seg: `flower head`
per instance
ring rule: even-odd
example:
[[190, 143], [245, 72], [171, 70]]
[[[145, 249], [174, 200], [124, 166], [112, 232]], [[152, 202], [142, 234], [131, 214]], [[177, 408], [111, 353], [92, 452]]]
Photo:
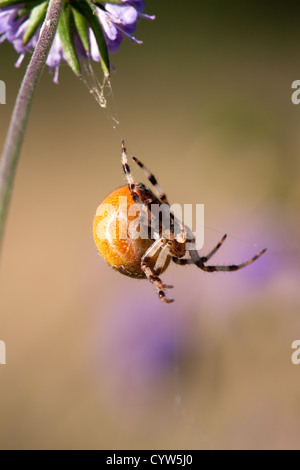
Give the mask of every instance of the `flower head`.
[[[109, 77], [109, 52], [116, 52], [119, 48], [124, 36], [129, 37], [131, 41], [138, 44], [143, 43], [133, 36], [136, 26], [139, 17], [154, 19], [155, 17], [142, 13], [145, 5], [143, 0], [112, 0], [105, 2], [86, 0], [68, 0], [64, 5], [56, 34], [46, 62], [50, 69], [54, 71], [54, 81], [57, 82], [59, 66], [63, 61], [67, 62], [76, 75], [80, 76], [80, 59], [85, 58], [100, 62], [105, 76]], [[33, 2], [10, 0], [0, 0], [0, 42], [7, 40], [12, 43], [15, 49], [20, 55], [16, 63], [17, 67], [21, 64], [26, 52], [32, 51], [37, 43], [41, 27], [47, 11], [49, 0], [38, 0]]]

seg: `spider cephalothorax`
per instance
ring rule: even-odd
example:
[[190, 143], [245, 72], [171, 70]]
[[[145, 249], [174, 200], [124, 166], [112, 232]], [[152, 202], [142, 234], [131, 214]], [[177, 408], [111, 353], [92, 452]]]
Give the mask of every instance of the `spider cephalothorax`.
[[[158, 184], [153, 174], [136, 157], [132, 158], [143, 171], [154, 188], [156, 195], [142, 183], [135, 183], [128, 163], [125, 145], [122, 140], [122, 165], [128, 184], [114, 191], [99, 205], [94, 219], [93, 230], [96, 245], [101, 255], [113, 268], [126, 275], [136, 278], [147, 278], [156, 288], [160, 299], [164, 302], [169, 303], [174, 301], [166, 298], [165, 290], [174, 286], [163, 284], [159, 276], [166, 270], [171, 260], [175, 263], [181, 265], [193, 264], [206, 272], [223, 271], [236, 271], [250, 264], [260, 257], [267, 250], [265, 249], [245, 262], [238, 265], [220, 266], [206, 265], [207, 261], [214, 255], [226, 239], [226, 234], [207, 256], [200, 256], [196, 248], [195, 239], [191, 230], [177, 219], [171, 211], [167, 197]], [[125, 200], [125, 205], [120, 203]]]

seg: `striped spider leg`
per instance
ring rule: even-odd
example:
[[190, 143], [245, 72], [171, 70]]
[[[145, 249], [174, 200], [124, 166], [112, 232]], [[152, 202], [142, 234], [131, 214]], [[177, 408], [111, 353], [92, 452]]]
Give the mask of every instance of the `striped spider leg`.
[[198, 254], [197, 250], [189, 249], [190, 258], [180, 259], [176, 257], [172, 257], [172, 260], [177, 264], [181, 265], [194, 264], [198, 267], [204, 271], [209, 272], [224, 271], [222, 272], [236, 271], [245, 267], [251, 264], [266, 252], [266, 248], [262, 250], [257, 254], [250, 259], [238, 265], [222, 265], [224, 266], [204, 265], [218, 250], [222, 245], [228, 236], [225, 234], [220, 241], [211, 251], [208, 255], [202, 257]]

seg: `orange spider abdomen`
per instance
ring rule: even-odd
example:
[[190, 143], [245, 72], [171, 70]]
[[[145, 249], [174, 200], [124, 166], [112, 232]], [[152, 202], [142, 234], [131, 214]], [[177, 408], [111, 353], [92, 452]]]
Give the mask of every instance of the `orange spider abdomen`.
[[[107, 196], [97, 208], [93, 223], [93, 234], [95, 243], [99, 252], [102, 257], [111, 267], [128, 276], [136, 278], [144, 278], [146, 277], [141, 267], [141, 259], [153, 242], [152, 239], [139, 237], [135, 239], [130, 238], [128, 231], [128, 226], [133, 220], [138, 218], [138, 212], [134, 211], [134, 215], [128, 215], [131, 206], [135, 204], [127, 185], [117, 189]], [[154, 267], [157, 258], [157, 254], [151, 261], [150, 266]], [[167, 267], [170, 260], [169, 258], [164, 267], [163, 272]]]

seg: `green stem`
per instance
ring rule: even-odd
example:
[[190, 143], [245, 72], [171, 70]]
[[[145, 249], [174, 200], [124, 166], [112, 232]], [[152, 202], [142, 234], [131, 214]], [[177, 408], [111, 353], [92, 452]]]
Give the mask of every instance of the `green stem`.
[[12, 115], [5, 143], [0, 166], [0, 251], [2, 243], [11, 194], [17, 165], [23, 141], [34, 93], [40, 78], [50, 49], [56, 32], [63, 2], [63, 0], [50, 0], [49, 3], [45, 20], [42, 26], [39, 38], [22, 82], [16, 101]]

